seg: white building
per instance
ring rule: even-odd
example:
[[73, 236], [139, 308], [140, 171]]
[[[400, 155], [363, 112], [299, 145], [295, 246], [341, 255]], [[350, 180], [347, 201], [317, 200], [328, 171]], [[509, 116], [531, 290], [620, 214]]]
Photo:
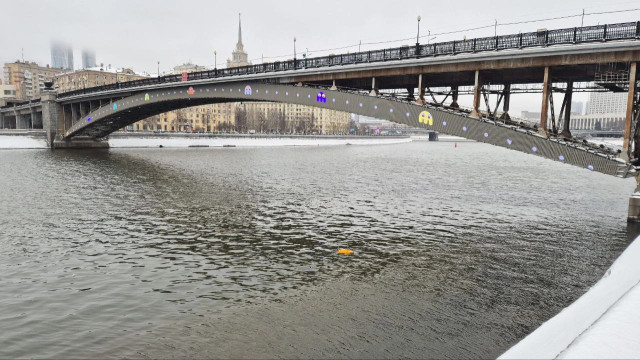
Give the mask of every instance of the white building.
[[587, 115], [596, 114], [622, 114], [626, 112], [627, 94], [625, 93], [601, 92], [594, 92], [590, 94], [589, 106]]

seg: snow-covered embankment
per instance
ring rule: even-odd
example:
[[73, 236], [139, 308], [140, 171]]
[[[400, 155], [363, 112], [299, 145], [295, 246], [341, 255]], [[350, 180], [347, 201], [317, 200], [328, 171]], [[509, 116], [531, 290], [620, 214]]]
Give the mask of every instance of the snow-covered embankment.
[[624, 252], [614, 263], [600, 280], [590, 290], [568, 307], [552, 318], [502, 355], [501, 359], [601, 358], [640, 358], [640, 295], [640, 236]]

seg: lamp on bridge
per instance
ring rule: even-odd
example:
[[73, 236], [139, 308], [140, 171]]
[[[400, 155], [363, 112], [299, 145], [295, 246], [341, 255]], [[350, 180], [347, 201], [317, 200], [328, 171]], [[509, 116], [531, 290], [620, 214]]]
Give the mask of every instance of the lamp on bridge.
[[217, 52], [218, 51], [214, 50], [214, 71], [217, 75]]
[[294, 46], [294, 70], [296, 67], [296, 39], [297, 41], [296, 37], [293, 38]]
[[159, 78], [160, 77], [160, 73], [159, 68], [160, 61], [157, 61], [158, 66], [157, 77]]
[[420, 29], [419, 25], [421, 20], [421, 16], [419, 16], [417, 17], [418, 27], [417, 31], [416, 46], [416, 54], [420, 55], [419, 54], [419, 29]]

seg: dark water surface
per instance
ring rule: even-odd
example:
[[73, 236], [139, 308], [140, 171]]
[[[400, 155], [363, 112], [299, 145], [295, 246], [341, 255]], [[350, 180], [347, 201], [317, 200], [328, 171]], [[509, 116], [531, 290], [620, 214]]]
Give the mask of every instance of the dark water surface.
[[[173, 357], [227, 357], [420, 358], [495, 357], [589, 289], [636, 235], [626, 225], [626, 209], [634, 180], [622, 180], [511, 151], [476, 143], [419, 142], [401, 145], [224, 149], [126, 149], [95, 151], [0, 150], [0, 358]], [[355, 256], [337, 256], [339, 247], [354, 249]]]

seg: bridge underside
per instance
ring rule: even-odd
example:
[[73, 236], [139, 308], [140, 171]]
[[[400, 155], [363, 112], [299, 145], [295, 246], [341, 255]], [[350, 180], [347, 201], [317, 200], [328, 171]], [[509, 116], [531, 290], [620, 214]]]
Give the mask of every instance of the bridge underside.
[[65, 139], [69, 140], [75, 137], [101, 138], [128, 125], [153, 115], [176, 109], [206, 104], [225, 102], [265, 101], [297, 104], [347, 112], [433, 130], [443, 134], [458, 136], [546, 158], [615, 176], [625, 177], [629, 175], [629, 166], [623, 161], [610, 154], [606, 154], [580, 144], [552, 139], [539, 135], [533, 131], [502, 123], [473, 118], [464, 112], [406, 102], [358, 93], [316, 88], [262, 83], [229, 83], [227, 84], [179, 85], [151, 91], [136, 93], [98, 108], [79, 119], [65, 134]]

